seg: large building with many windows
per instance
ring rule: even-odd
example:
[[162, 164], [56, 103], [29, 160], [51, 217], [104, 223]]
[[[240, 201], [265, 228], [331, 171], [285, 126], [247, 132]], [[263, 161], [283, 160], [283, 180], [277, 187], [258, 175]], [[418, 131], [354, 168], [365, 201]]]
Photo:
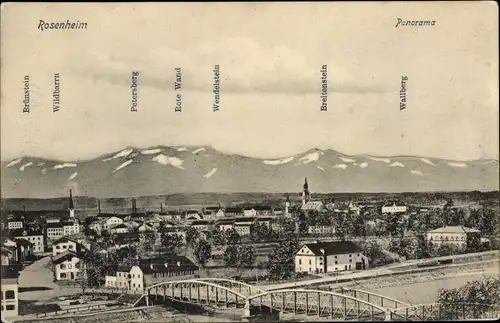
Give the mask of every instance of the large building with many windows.
[[368, 260], [361, 252], [359, 248], [352, 242], [348, 241], [337, 241], [333, 242], [313, 243], [304, 244], [295, 255], [295, 272], [303, 272], [312, 274], [317, 273], [323, 273], [339, 271], [346, 271], [367, 269], [369, 265]]
[[2, 319], [15, 316], [18, 316], [19, 311], [18, 306], [18, 277], [19, 275], [18, 268], [13, 266], [7, 266], [1, 265], [1, 315]]

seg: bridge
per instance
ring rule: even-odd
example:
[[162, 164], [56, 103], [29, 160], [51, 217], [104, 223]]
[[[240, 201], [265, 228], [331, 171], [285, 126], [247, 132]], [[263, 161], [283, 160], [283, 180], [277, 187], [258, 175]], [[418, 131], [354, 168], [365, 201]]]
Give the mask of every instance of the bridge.
[[307, 289], [287, 289], [267, 291], [260, 288], [243, 282], [220, 278], [199, 278], [186, 280], [168, 281], [147, 287], [144, 292], [146, 299], [147, 305], [157, 305], [164, 302], [168, 299], [194, 304], [208, 305], [225, 308], [245, 308], [245, 316], [250, 316], [267, 311], [276, 313], [322, 317], [326, 317], [334, 319], [353, 320], [365, 319], [376, 320], [387, 320], [390, 316], [391, 311], [398, 308], [404, 308], [410, 305], [395, 299], [366, 291], [354, 289], [343, 289], [340, 293], [331, 291]]
[[[500, 309], [478, 304], [465, 304], [458, 313], [455, 306], [453, 311], [443, 304], [427, 304], [411, 305], [393, 298], [360, 289], [344, 288], [334, 291], [310, 289], [294, 289], [264, 290], [258, 287], [244, 282], [221, 278], [197, 278], [184, 280], [166, 281], [147, 287], [142, 291], [120, 291], [131, 294], [135, 294], [141, 298], [134, 302], [133, 306], [145, 305], [149, 306], [165, 304], [172, 301], [192, 306], [194, 304], [203, 305], [225, 309], [242, 309], [243, 317], [249, 317], [263, 315], [275, 315], [276, 319], [281, 315], [291, 315], [304, 317], [329, 319], [333, 320], [410, 321], [453, 319], [486, 318], [500, 318]], [[117, 292], [117, 290], [103, 289], [98, 289], [93, 292], [102, 293]]]

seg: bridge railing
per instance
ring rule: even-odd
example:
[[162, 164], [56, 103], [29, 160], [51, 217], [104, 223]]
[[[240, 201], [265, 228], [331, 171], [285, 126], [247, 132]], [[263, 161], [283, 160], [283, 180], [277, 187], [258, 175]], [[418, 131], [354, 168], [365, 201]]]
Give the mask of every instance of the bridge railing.
[[498, 320], [500, 317], [500, 304], [459, 303], [434, 303], [430, 304], [422, 304], [396, 309], [391, 311], [391, 320], [412, 321], [434, 320], [435, 321], [463, 320], [482, 319]]

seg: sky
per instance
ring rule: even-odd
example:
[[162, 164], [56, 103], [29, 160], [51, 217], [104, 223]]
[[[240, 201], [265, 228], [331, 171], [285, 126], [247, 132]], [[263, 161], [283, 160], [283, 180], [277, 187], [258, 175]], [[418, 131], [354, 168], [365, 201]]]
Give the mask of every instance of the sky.
[[[13, 3], [3, 4], [1, 22], [2, 37], [1, 160], [8, 160], [25, 155], [68, 160], [87, 159], [129, 146], [142, 148], [160, 145], [209, 145], [221, 151], [262, 158], [284, 157], [313, 148], [332, 149], [351, 155], [364, 153], [378, 156], [415, 155], [463, 160], [499, 157], [498, 44], [498, 8], [493, 2], [399, 3], [143, 3], [61, 4]], [[39, 20], [47, 22], [78, 21], [87, 23], [87, 30], [38, 30]], [[321, 111], [321, 65], [328, 65], [328, 111]], [[216, 63], [220, 69], [220, 110], [213, 113], [213, 68]], [[182, 68], [182, 112], [174, 112], [177, 92], [173, 90], [176, 68]], [[132, 71], [138, 71], [138, 112], [130, 112]], [[60, 111], [52, 112], [52, 92], [55, 72], [60, 74]], [[24, 75], [30, 75], [30, 113], [23, 113]], [[398, 20], [435, 20], [435, 26], [395, 26]], [[408, 76], [406, 84], [407, 108], [400, 111], [401, 76]]]

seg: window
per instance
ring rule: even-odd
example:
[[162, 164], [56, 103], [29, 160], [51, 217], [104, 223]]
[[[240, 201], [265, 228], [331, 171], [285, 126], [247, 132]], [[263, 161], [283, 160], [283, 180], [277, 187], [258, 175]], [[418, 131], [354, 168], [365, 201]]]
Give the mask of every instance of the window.
[[338, 261], [335, 261], [335, 264], [338, 264]]
[[60, 264], [60, 269], [66, 269], [66, 265], [64, 264]]
[[6, 310], [10, 311], [11, 310], [15, 310], [15, 305], [7, 305], [6, 308]]
[[139, 288], [141, 288], [141, 285], [139, 284], [136, 286]]
[[139, 275], [138, 273], [137, 278], [140, 278], [140, 274]]
[[349, 254], [349, 257], [352, 257], [352, 254]]
[[360, 255], [358, 252], [357, 256], [359, 257]]
[[313, 264], [312, 263], [310, 259], [309, 261], [309, 265]]
[[132, 274], [132, 278], [135, 278], [135, 274]]
[[349, 262], [352, 262], [352, 259], [349, 259]]
[[68, 264], [68, 269], [72, 269], [72, 265], [70, 264]]
[[299, 259], [299, 265], [303, 264], [302, 263], [301, 259]]
[[57, 244], [56, 249], [60, 249], [60, 246], [58, 245]]
[[60, 277], [61, 279], [65, 279], [66, 277], [66, 273], [60, 273]]
[[1, 308], [1, 311], [4, 311], [4, 306], [2, 304]]
[[337, 259], [337, 256], [335, 254], [334, 258]]
[[15, 299], [15, 291], [11, 290], [7, 290], [5, 293], [6, 300], [7, 299]]

